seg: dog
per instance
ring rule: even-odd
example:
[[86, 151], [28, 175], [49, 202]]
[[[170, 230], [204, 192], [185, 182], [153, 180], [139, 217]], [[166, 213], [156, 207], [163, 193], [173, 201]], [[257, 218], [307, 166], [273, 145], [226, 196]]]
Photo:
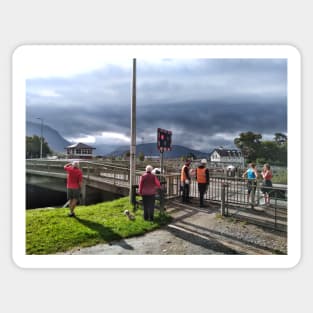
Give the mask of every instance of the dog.
[[135, 218], [135, 216], [130, 213], [129, 210], [125, 210], [124, 213], [124, 215], [128, 217], [129, 220], [134, 220]]

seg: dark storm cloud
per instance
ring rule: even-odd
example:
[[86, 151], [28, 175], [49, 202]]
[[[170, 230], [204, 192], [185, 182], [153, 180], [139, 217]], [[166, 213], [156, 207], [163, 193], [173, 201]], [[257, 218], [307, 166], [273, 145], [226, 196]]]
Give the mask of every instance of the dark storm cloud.
[[137, 128], [138, 134], [150, 134], [150, 138], [155, 137], [157, 127], [173, 130], [173, 142], [184, 145], [188, 145], [194, 148], [210, 149], [217, 145], [217, 140], [219, 145], [233, 145], [233, 139], [230, 140], [222, 137], [215, 138], [215, 134], [233, 134], [233, 138], [237, 137], [240, 132], [249, 131], [260, 133], [264, 135], [273, 134], [273, 138], [275, 132], [287, 132], [287, 115], [285, 102], [278, 99], [270, 99], [260, 102], [251, 100], [245, 103], [235, 101], [231, 103], [219, 101], [195, 102], [155, 105], [148, 105], [140, 108], [137, 112], [138, 121]]
[[[129, 106], [130, 92], [130, 82], [131, 72], [111, 65], [109, 68], [102, 71], [96, 71], [91, 73], [68, 78], [34, 79], [27, 81], [27, 118], [31, 119], [37, 116], [44, 116], [46, 123], [55, 128], [65, 137], [80, 137], [86, 135], [99, 135], [104, 131], [111, 131], [124, 132], [130, 126], [129, 115], [130, 109], [126, 110]], [[45, 94], [46, 90], [52, 90], [56, 95]]]
[[[156, 142], [156, 131], [158, 127], [173, 130], [173, 143], [207, 150], [217, 145], [231, 145], [233, 141], [230, 136], [236, 137], [240, 132], [251, 131], [267, 134], [287, 131], [287, 65], [285, 60], [241, 59], [212, 59], [173, 60], [169, 59], [164, 61], [150, 62], [137, 60], [137, 136], [147, 142]], [[99, 136], [104, 131], [118, 132], [128, 136], [130, 132], [131, 76], [131, 69], [123, 68], [116, 65], [109, 65], [103, 69], [67, 78], [31, 79], [27, 81], [27, 119], [33, 119], [39, 116], [43, 118], [48, 125], [56, 129], [65, 137]]]

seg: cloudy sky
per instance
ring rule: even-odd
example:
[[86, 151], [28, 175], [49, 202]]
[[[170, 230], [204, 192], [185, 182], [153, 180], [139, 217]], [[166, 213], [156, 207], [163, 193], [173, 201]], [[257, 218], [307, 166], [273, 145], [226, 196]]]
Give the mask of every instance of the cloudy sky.
[[[227, 58], [223, 59], [209, 58], [137, 58], [137, 143], [156, 142], [156, 132], [158, 127], [173, 131], [172, 143], [204, 151], [209, 151], [218, 146], [233, 147], [233, 141], [241, 132], [250, 131], [261, 133], [264, 139], [272, 139], [276, 132], [287, 133], [287, 60], [280, 59]], [[32, 55], [31, 62], [27, 62], [26, 99], [26, 120], [38, 123], [37, 117], [43, 118], [45, 124], [55, 129], [67, 140], [98, 144], [130, 144], [131, 83], [132, 73], [132, 58], [109, 59], [95, 50], [87, 53], [77, 48], [76, 52], [63, 50], [40, 53], [36, 56]]]

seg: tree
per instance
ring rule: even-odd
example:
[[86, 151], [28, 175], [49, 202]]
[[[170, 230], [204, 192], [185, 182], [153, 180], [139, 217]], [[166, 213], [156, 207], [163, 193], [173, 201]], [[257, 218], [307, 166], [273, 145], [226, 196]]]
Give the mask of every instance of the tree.
[[[35, 135], [31, 137], [26, 136], [26, 158], [39, 158], [40, 156], [41, 138]], [[42, 147], [42, 156], [45, 157], [49, 154], [53, 153], [52, 152], [52, 151], [45, 140], [45, 138], [43, 138]]]
[[249, 131], [250, 132], [241, 132], [239, 138], [234, 138], [234, 143], [238, 149], [239, 148], [242, 151], [243, 155], [248, 162], [256, 161], [260, 147], [261, 143], [262, 135], [260, 134]]
[[[261, 143], [261, 147], [259, 151], [259, 155], [258, 158], [260, 159], [260, 163], [276, 163], [274, 162], [279, 159], [279, 153], [278, 148], [279, 148], [275, 141], [265, 141]], [[261, 160], [265, 160], [263, 161], [261, 162]]]
[[144, 161], [145, 157], [144, 153], [142, 152], [140, 152], [138, 158], [140, 161]]
[[287, 143], [287, 136], [281, 133], [275, 133], [274, 141], [279, 145], [282, 145]]
[[125, 159], [129, 159], [130, 157], [130, 150], [126, 151], [123, 155], [124, 160]]
[[186, 159], [193, 160], [197, 159], [196, 158], [195, 154], [191, 152], [189, 152], [186, 157]]

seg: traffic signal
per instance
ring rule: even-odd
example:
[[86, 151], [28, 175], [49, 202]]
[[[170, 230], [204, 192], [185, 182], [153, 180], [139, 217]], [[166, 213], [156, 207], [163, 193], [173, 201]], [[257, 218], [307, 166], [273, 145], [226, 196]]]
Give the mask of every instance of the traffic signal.
[[172, 141], [172, 132], [164, 129], [158, 128], [157, 133], [157, 145], [158, 149], [160, 152], [169, 151], [173, 148], [171, 147]]

